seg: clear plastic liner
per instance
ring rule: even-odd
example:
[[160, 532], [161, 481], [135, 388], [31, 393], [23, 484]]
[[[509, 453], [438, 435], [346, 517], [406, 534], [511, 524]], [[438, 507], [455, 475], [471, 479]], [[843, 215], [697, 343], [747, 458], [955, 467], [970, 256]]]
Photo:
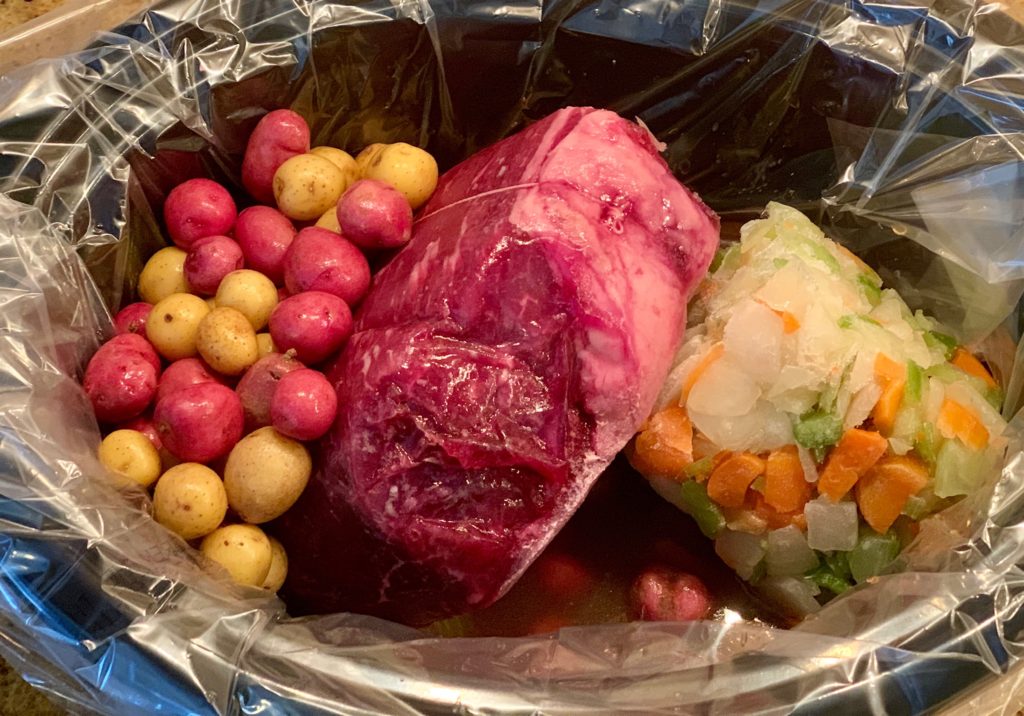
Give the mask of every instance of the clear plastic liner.
[[[1024, 636], [1024, 451], [1018, 419], [1000, 482], [934, 522], [904, 559], [906, 569], [842, 596], [790, 632], [742, 622], [648, 623], [569, 628], [548, 637], [437, 640], [405, 627], [351, 614], [290, 620], [277, 598], [233, 585], [147, 516], [145, 495], [115, 492], [93, 454], [100, 435], [76, 379], [110, 325], [110, 311], [130, 300], [143, 259], [163, 242], [157, 218], [165, 192], [185, 178], [207, 173], [235, 187], [245, 138], [264, 110], [289, 105], [311, 120], [315, 141], [356, 150], [368, 142], [402, 140], [428, 146], [445, 166], [565, 104], [591, 104], [641, 118], [663, 142], [673, 169], [732, 225], [755, 216], [770, 199], [794, 205], [868, 259], [912, 304], [933, 311], [965, 340], [1017, 342], [1024, 277], [1024, 32], [997, 7], [956, 0], [840, 3], [823, 0], [649, 0], [329, 3], [300, 0], [181, 0], [160, 4], [71, 55], [22, 68], [0, 81], [0, 639], [0, 654], [75, 713], [591, 713], [923, 713], [995, 685], [1003, 709], [1022, 679]], [[1010, 379], [1012, 405], [1018, 405], [1024, 378], [1019, 370]]]

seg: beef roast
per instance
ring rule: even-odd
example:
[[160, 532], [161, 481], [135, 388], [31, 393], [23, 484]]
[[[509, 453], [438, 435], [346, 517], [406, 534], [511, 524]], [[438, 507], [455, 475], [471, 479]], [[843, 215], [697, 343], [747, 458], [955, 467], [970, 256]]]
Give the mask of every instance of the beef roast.
[[293, 613], [355, 611], [417, 624], [491, 604], [513, 584], [580, 504], [592, 483], [648, 415], [683, 333], [687, 298], [705, 273], [718, 242], [718, 218], [672, 176], [647, 130], [608, 111], [568, 107], [475, 155], [445, 174], [416, 224], [411, 242], [380, 272], [357, 317], [355, 332], [331, 372], [339, 397], [339, 416], [325, 443], [318, 473], [279, 530], [292, 562], [285, 597]]

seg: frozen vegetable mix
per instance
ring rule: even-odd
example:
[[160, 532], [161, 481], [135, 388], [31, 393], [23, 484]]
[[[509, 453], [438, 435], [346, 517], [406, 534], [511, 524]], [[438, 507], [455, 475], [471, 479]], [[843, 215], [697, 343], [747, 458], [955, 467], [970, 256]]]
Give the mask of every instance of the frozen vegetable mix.
[[628, 449], [631, 462], [661, 495], [691, 515], [714, 542], [718, 556], [789, 615], [798, 617], [817, 609], [822, 601], [884, 571], [916, 533], [920, 520], [978, 489], [995, 468], [1006, 445], [1001, 390], [983, 363], [926, 315], [911, 311], [896, 292], [883, 286], [878, 274], [794, 209], [773, 202], [761, 219], [743, 225], [740, 242], [721, 251], [693, 306], [687, 337], [656, 407]]

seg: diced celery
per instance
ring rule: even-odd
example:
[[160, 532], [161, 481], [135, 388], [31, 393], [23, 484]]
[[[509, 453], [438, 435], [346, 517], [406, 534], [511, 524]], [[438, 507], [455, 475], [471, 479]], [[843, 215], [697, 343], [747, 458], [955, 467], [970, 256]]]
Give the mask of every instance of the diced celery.
[[833, 573], [845, 580], [849, 580], [851, 575], [848, 560], [847, 553], [840, 551], [826, 552], [823, 559]]
[[773, 264], [776, 269], [780, 269], [784, 267], [788, 264], [788, 260], [780, 257], [773, 259]]
[[924, 373], [921, 367], [913, 360], [908, 360], [906, 371], [906, 386], [904, 395], [904, 399], [914, 404], [919, 403], [922, 397], [924, 378]]
[[934, 465], [936, 461], [941, 445], [942, 439], [934, 425], [930, 423], [922, 423], [919, 427], [914, 444], [914, 449], [921, 458], [930, 465]]
[[884, 328], [880, 322], [870, 316], [855, 314], [847, 314], [838, 319], [837, 325], [843, 329], [850, 329], [854, 327], [856, 322], [860, 321], [880, 328]]
[[990, 405], [997, 410], [1001, 410], [1005, 399], [1005, 393], [998, 387], [986, 386], [983, 396]]
[[881, 535], [868, 528], [864, 528], [857, 545], [849, 552], [847, 556], [852, 578], [859, 584], [871, 577], [879, 575], [895, 560], [899, 553], [900, 545], [898, 536], [891, 531]]
[[864, 291], [866, 297], [872, 306], [877, 306], [881, 300], [881, 291], [880, 280], [877, 284], [873, 278], [867, 274], [860, 274], [857, 278], [858, 283]]
[[806, 240], [804, 245], [808, 246], [813, 257], [825, 264], [833, 273], [841, 273], [841, 268], [839, 262], [825, 246], [815, 241], [810, 240]]
[[682, 506], [687, 513], [694, 519], [704, 535], [710, 538], [715, 538], [727, 523], [719, 507], [711, 501], [707, 494], [705, 486], [694, 481], [689, 480], [681, 484], [680, 493]]
[[924, 338], [926, 344], [930, 348], [941, 350], [947, 361], [951, 359], [957, 346], [957, 341], [954, 337], [935, 331], [925, 331]]
[[707, 456], [691, 463], [684, 468], [684, 472], [687, 477], [694, 478], [701, 477], [710, 474], [714, 466], [714, 460], [713, 456]]
[[453, 638], [466, 637], [471, 635], [473, 631], [473, 626], [472, 617], [468, 615], [461, 615], [432, 623], [424, 630], [429, 634], [447, 638]]
[[978, 488], [987, 473], [994, 467], [995, 453], [991, 450], [972, 450], [957, 439], [945, 440], [936, 457], [934, 491], [936, 496], [943, 498], [969, 494]]
[[842, 437], [843, 423], [841, 418], [833, 413], [815, 410], [806, 413], [797, 419], [793, 427], [794, 438], [798, 444], [809, 449], [828, 447], [835, 444]]

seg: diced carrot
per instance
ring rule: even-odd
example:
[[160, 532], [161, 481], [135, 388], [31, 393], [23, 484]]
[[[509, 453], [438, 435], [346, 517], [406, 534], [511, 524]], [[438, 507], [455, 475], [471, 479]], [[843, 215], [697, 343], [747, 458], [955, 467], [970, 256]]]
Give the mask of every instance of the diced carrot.
[[970, 375], [980, 378], [990, 387], [997, 387], [997, 383], [993, 377], [981, 362], [972, 354], [964, 348], [958, 347], [955, 351], [951, 362], [953, 365]]
[[765, 461], [752, 453], [742, 452], [733, 454], [718, 465], [712, 472], [707, 484], [708, 497], [720, 505], [727, 507], [738, 507], [743, 504], [749, 486], [757, 477], [764, 473], [765, 467]]
[[891, 456], [880, 461], [858, 480], [856, 491], [856, 500], [860, 511], [867, 523], [878, 533], [885, 533], [898, 518], [905, 506], [908, 499], [925, 487], [928, 482], [928, 472], [926, 466], [919, 460], [911, 456]]
[[888, 441], [878, 432], [852, 428], [845, 432], [839, 442], [831, 451], [817, 483], [818, 492], [825, 495], [833, 502], [838, 502], [882, 456], [888, 447]]
[[940, 433], [947, 438], [959, 438], [964, 444], [973, 449], [978, 450], [985, 448], [989, 440], [989, 433], [980, 419], [974, 411], [958, 402], [947, 398], [942, 403], [936, 423]]
[[787, 311], [773, 310], [783, 321], [783, 330], [785, 334], [790, 334], [798, 330], [801, 324], [798, 318], [793, 314]]
[[895, 361], [882, 353], [878, 353], [874, 365], [874, 374], [883, 381], [903, 381], [906, 377], [906, 365]]
[[797, 526], [802, 530], [806, 530], [806, 521], [802, 505], [799, 510], [785, 512], [777, 509], [769, 504], [764, 496], [754, 491], [749, 491], [755, 496], [752, 510], [764, 521], [768, 529], [778, 529], [786, 527], [792, 524]]
[[805, 477], [796, 446], [790, 445], [771, 452], [766, 461], [764, 499], [766, 503], [776, 510], [783, 513], [801, 511], [810, 496], [810, 486]]
[[901, 404], [906, 384], [906, 366], [893, 360], [884, 354], [880, 352], [876, 358], [874, 366], [875, 376], [882, 385], [882, 392], [872, 411], [872, 419], [875, 427], [884, 435], [891, 433], [900, 404]]
[[627, 454], [633, 467], [646, 477], [663, 477], [673, 479], [682, 479], [684, 470], [693, 460], [693, 431], [692, 424], [683, 408], [678, 406], [670, 406], [650, 417], [634, 442], [632, 451]]
[[681, 394], [683, 402], [687, 398], [690, 391], [696, 383], [699, 378], [708, 368], [722, 356], [724, 352], [724, 345], [720, 342], [714, 344], [699, 360], [684, 381], [681, 387]]

